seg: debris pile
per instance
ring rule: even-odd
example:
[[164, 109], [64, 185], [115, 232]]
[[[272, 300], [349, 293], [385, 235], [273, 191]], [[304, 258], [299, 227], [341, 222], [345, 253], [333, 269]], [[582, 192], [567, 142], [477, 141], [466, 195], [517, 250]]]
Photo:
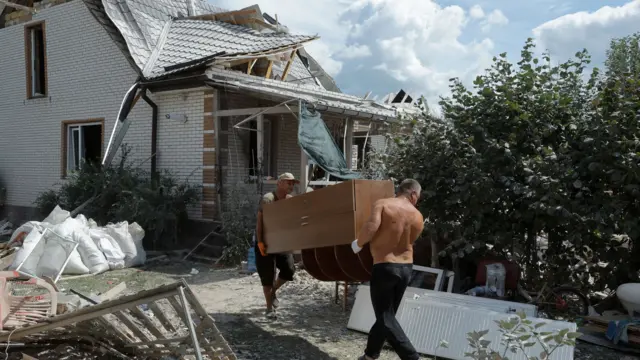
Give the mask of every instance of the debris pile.
[[10, 221], [6, 219], [4, 220], [0, 220], [0, 237], [11, 235], [12, 231], [12, 227], [13, 225], [9, 222]]
[[583, 319], [584, 323], [580, 331], [584, 335], [579, 338], [583, 341], [629, 353], [640, 354], [640, 284], [634, 283], [627, 283], [619, 286], [614, 294], [602, 301], [596, 306], [598, 310], [594, 308], [590, 309], [590, 314]]
[[[134, 359], [140, 358], [157, 359], [169, 357], [220, 360], [235, 360], [236, 356], [186, 282], [182, 281], [129, 295], [118, 297], [126, 288], [126, 283], [121, 283], [101, 295], [83, 294], [72, 289], [67, 293], [57, 292], [54, 286], [35, 278], [25, 280], [14, 272], [1, 272], [0, 283], [5, 284], [3, 291], [3, 302], [12, 297], [15, 289], [25, 284], [38, 285], [45, 290], [40, 292], [31, 291], [29, 295], [20, 297], [22, 301], [10, 301], [10, 316], [5, 315], [7, 306], [3, 306], [2, 330], [0, 330], [0, 342], [5, 344], [7, 352], [24, 352], [30, 348], [29, 356], [47, 358], [97, 358], [95, 354], [105, 354], [103, 358]], [[79, 357], [87, 350], [92, 350], [92, 357]], [[47, 346], [46, 350], [34, 350], [40, 345]], [[65, 352], [74, 354], [62, 356]], [[46, 314], [41, 309], [47, 309]]]

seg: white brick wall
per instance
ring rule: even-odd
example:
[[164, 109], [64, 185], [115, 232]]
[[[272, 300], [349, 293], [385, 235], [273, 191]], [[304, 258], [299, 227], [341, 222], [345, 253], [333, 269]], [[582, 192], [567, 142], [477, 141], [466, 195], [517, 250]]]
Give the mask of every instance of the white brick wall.
[[[103, 28], [94, 18], [80, 0], [43, 10], [34, 16], [34, 21], [45, 20], [47, 45], [48, 88], [50, 99], [26, 100], [24, 45], [24, 25], [16, 25], [0, 30], [0, 104], [0, 177], [7, 185], [8, 205], [19, 206], [32, 206], [37, 195], [61, 182], [61, 122], [67, 120], [80, 120], [92, 118], [105, 118], [104, 144], [106, 148], [122, 98], [138, 76]], [[181, 179], [188, 179], [199, 186], [202, 182], [202, 161], [203, 91], [193, 91], [184, 93], [155, 93], [154, 99], [159, 108], [157, 169], [169, 169]], [[140, 99], [130, 115], [132, 123], [123, 142], [132, 147], [131, 160], [138, 164], [145, 160], [144, 167], [150, 171], [152, 109]], [[189, 120], [185, 124], [163, 118], [166, 113], [186, 113]], [[190, 211], [190, 218], [200, 218], [200, 205]]]
[[[8, 205], [21, 206], [32, 206], [37, 194], [61, 181], [61, 122], [65, 120], [80, 120], [92, 118], [105, 118], [105, 148], [123, 95], [136, 79], [136, 74], [104, 29], [98, 24], [81, 0], [52, 7], [34, 15], [34, 20], [45, 20], [46, 31], [48, 82], [48, 98], [26, 101], [26, 87], [24, 37], [24, 25], [15, 25], [0, 30], [0, 128], [0, 176], [7, 185]], [[151, 108], [141, 100], [131, 114], [133, 123], [124, 141], [134, 146], [132, 156], [142, 159], [150, 156], [150, 140]]]
[[[154, 94], [155, 101], [158, 105], [158, 113], [159, 119], [158, 123], [157, 160], [158, 168], [170, 170], [180, 181], [186, 180], [196, 185], [202, 185], [203, 145], [204, 91], [198, 91], [161, 93]], [[164, 118], [167, 113], [187, 114], [187, 123]], [[188, 211], [191, 219], [201, 219], [201, 208], [199, 204]]]

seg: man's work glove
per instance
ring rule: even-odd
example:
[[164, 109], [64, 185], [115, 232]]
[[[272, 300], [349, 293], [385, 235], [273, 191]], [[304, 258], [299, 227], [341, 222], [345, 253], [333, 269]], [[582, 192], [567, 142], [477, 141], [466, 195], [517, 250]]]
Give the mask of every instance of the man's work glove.
[[263, 242], [258, 242], [258, 247], [260, 252], [262, 256], [267, 256], [267, 247], [265, 243]]
[[351, 244], [352, 249], [355, 254], [356, 252], [356, 254], [362, 250], [362, 248], [358, 246], [357, 240], [356, 238]]

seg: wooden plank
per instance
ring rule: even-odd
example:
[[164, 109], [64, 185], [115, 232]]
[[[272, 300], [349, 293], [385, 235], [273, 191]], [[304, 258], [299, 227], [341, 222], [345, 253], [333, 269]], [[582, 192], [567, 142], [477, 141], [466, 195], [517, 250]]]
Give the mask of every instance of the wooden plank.
[[169, 303], [170, 303], [174, 310], [181, 319], [185, 325], [186, 327], [187, 323], [187, 320], [184, 314], [181, 306], [176, 299], [175, 296], [172, 296], [168, 298]]
[[[178, 286], [185, 284], [184, 279], [180, 281], [172, 284], [159, 287], [155, 289], [143, 291], [133, 295], [125, 296], [115, 300], [106, 302], [93, 306], [84, 308], [77, 311], [57, 316], [49, 319], [36, 325], [25, 327], [14, 331], [11, 335], [11, 339], [16, 340], [22, 339], [26, 336], [46, 331], [84, 321], [94, 319], [103, 315], [108, 314], [127, 309], [131, 307], [172, 296], [176, 294]], [[9, 338], [9, 332], [0, 334], [0, 342], [5, 341]]]
[[154, 302], [148, 305], [150, 309], [153, 313], [158, 319], [159, 321], [165, 328], [168, 332], [176, 333], [178, 332], [162, 310], [161, 310], [156, 302]]
[[113, 314], [130, 330], [130, 331], [142, 341], [152, 341], [155, 340], [142, 331], [122, 310]]
[[250, 75], [252, 71], [254, 66], [256, 63], [258, 59], [254, 59], [250, 61], [249, 61], [247, 69], [247, 74], [249, 74]]
[[190, 337], [188, 336], [182, 336], [184, 337], [170, 338], [166, 338], [145, 342], [140, 342], [128, 344], [125, 345], [125, 347], [133, 347], [146, 345], [165, 344], [169, 344], [173, 343], [178, 342], [180, 343], [190, 339]]
[[159, 339], [165, 339], [166, 337], [147, 316], [145, 313], [136, 306], [129, 310], [133, 313], [131, 314], [137, 315], [137, 316], [146, 326], [147, 330], [148, 330], [155, 336]]
[[121, 293], [126, 290], [126, 282], [122, 282], [117, 285], [111, 289], [99, 296], [101, 302], [112, 300], [116, 298]]
[[273, 65], [273, 61], [271, 59], [268, 63], [267, 72], [266, 70], [265, 78], [270, 79], [271, 77]]
[[286, 79], [291, 68], [292, 63], [296, 54], [297, 50], [293, 50], [290, 55], [290, 57], [284, 69], [282, 76], [282, 81], [286, 81]]

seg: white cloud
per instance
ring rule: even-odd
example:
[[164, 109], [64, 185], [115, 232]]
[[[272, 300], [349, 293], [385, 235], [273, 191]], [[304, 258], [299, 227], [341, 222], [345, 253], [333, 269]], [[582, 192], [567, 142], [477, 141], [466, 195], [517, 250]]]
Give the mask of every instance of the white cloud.
[[609, 45], [611, 38], [628, 35], [638, 30], [638, 23], [640, 23], [640, 0], [634, 0], [624, 5], [616, 7], [605, 6], [593, 12], [578, 12], [562, 16], [544, 23], [533, 29], [533, 33], [537, 41], [540, 50], [549, 50], [552, 57], [558, 61], [565, 61], [583, 48], [588, 48], [594, 63], [601, 63], [604, 59], [606, 50]]
[[337, 57], [344, 59], [352, 59], [368, 57], [372, 55], [372, 53], [368, 45], [353, 44], [348, 46], [341, 50]]
[[493, 26], [506, 26], [509, 22], [508, 18], [504, 14], [501, 10], [495, 9], [490, 13], [482, 23], [481, 28], [484, 33], [489, 32]]
[[[261, 10], [275, 16], [294, 33], [318, 34], [321, 38], [305, 47], [331, 75], [338, 75], [347, 67], [352, 70], [370, 71], [374, 68], [378, 70], [377, 89], [384, 83], [394, 83], [393, 79], [401, 82], [401, 86], [416, 98], [423, 93], [433, 106], [440, 95], [449, 94], [449, 78], [460, 77], [467, 85], [491, 63], [494, 45], [491, 39], [461, 40], [461, 36], [471, 18], [479, 15], [478, 9], [482, 11], [483, 21], [489, 21], [489, 17], [494, 14], [492, 26], [503, 21], [493, 13], [485, 14], [481, 7], [468, 14], [459, 6], [442, 6], [433, 0], [314, 0], [303, 3], [297, 0], [260, 0]], [[255, 4], [255, 0], [211, 0], [217, 5], [231, 9], [237, 9]], [[398, 91], [396, 84], [379, 92]], [[352, 84], [342, 84], [346, 87], [359, 87]]]
[[359, 14], [369, 14], [355, 27], [357, 31], [351, 33], [351, 38], [357, 38], [360, 43], [367, 43], [374, 51], [374, 58], [378, 61], [374, 68], [387, 74], [403, 84], [402, 86], [416, 97], [422, 94], [434, 105], [440, 95], [446, 95], [449, 91], [449, 78], [459, 77], [468, 85], [474, 77], [491, 63], [493, 43], [489, 38], [477, 41], [463, 42], [460, 37], [469, 20], [460, 6], [442, 6], [431, 0], [356, 0], [347, 12]]
[[480, 19], [484, 17], [486, 15], [485, 14], [481, 6], [479, 5], [475, 5], [471, 7], [469, 13], [470, 13], [470, 17], [474, 19]]

